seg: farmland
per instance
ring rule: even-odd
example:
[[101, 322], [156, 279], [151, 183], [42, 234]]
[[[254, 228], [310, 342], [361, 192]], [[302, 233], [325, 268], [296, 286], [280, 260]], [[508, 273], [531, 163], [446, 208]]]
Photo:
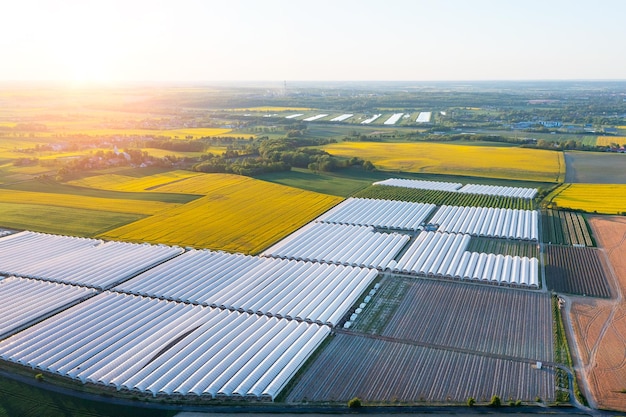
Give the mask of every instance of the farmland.
[[626, 212], [626, 184], [568, 184], [556, 190], [552, 200], [558, 207], [585, 211], [590, 213], [613, 214], [620, 214]]
[[485, 288], [473, 285], [417, 279], [411, 282], [405, 295], [396, 312], [382, 332], [383, 336], [399, 340], [408, 340], [418, 343], [428, 343], [444, 347], [468, 349], [477, 352], [511, 356], [519, 358], [549, 361], [553, 359], [552, 335], [550, 298], [547, 294], [535, 292], [518, 291], [489, 287]]
[[626, 137], [622, 136], [598, 136], [597, 138], [597, 142], [596, 142], [598, 146], [610, 146], [613, 144], [622, 145], [626, 144]]
[[543, 242], [562, 245], [574, 245], [595, 246], [592, 239], [589, 229], [584, 216], [578, 213], [554, 210], [543, 210], [541, 218], [542, 220], [542, 226]]
[[515, 240], [478, 237], [472, 237], [467, 250], [471, 252], [489, 253], [532, 258], [539, 258], [537, 243]]
[[624, 364], [626, 353], [624, 349], [626, 337], [626, 305], [622, 296], [626, 293], [626, 259], [623, 254], [626, 249], [626, 219], [619, 217], [591, 217], [590, 223], [600, 247], [606, 251], [615, 274], [618, 297], [611, 300], [580, 298], [573, 299], [570, 316], [572, 321], [582, 361], [583, 375], [588, 380], [593, 399], [592, 406], [618, 410], [626, 410], [626, 394], [623, 393], [626, 388], [626, 368]]
[[596, 249], [583, 247], [571, 247], [548, 245], [546, 252], [546, 279], [548, 289], [558, 292], [606, 298], [610, 297], [610, 288], [607, 279], [607, 273], [600, 254]]
[[325, 146], [324, 150], [334, 155], [346, 157], [358, 157], [372, 161], [380, 169], [389, 170], [489, 177], [550, 182], [556, 182], [564, 180], [565, 164], [561, 153], [542, 150], [486, 146], [457, 145], [433, 143], [381, 143], [345, 142]]
[[158, 191], [203, 194], [205, 195], [191, 202], [107, 232], [101, 235], [105, 238], [132, 241], [160, 243], [185, 246], [202, 247], [233, 252], [256, 253], [302, 226], [332, 206], [340, 202], [342, 198], [309, 192], [233, 175], [208, 174], [187, 179], [159, 187]]
[[74, 208], [119, 213], [125, 213], [139, 215], [152, 215], [164, 210], [177, 206], [177, 204], [154, 201], [135, 200], [125, 199], [115, 199], [73, 195], [52, 193], [43, 193], [27, 191], [11, 190], [0, 189], [0, 200], [4, 203], [39, 205]]
[[566, 171], [565, 182], [570, 183], [597, 184], [626, 184], [626, 155], [620, 154], [601, 152], [581, 152], [569, 151], [565, 153]]
[[364, 198], [369, 198], [431, 203], [440, 205], [505, 208], [529, 210], [533, 209], [533, 201], [528, 199], [485, 195], [469, 194], [438, 190], [430, 190], [399, 187], [383, 185], [373, 185], [355, 194], [355, 197]]
[[286, 402], [320, 401], [345, 402], [351, 398], [358, 397], [370, 403], [396, 404], [445, 403], [464, 403], [470, 396], [485, 403], [495, 394], [504, 399], [516, 399], [531, 401], [538, 397], [551, 402], [555, 394], [555, 380], [553, 371], [546, 369], [536, 370], [526, 361], [515, 361], [422, 346], [409, 343], [359, 335], [338, 333], [286, 396]]
[[119, 174], [105, 174], [90, 176], [77, 180], [69, 181], [68, 184], [84, 187], [116, 191], [133, 192], [141, 192], [150, 190], [155, 187], [203, 174], [190, 171], [174, 170], [141, 177]]
[[3, 227], [18, 229], [26, 229], [49, 233], [57, 233], [78, 236], [94, 236], [105, 231], [142, 219], [142, 215], [109, 212], [97, 210], [64, 207], [61, 211], [58, 207], [39, 204], [11, 203], [0, 202], [0, 215]]

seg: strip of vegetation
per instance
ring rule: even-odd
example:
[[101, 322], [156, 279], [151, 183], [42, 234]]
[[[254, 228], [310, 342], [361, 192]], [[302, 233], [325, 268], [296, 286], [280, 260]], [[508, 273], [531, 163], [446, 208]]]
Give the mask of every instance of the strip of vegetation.
[[[564, 365], [573, 371], [573, 364], [565, 331], [561, 308], [562, 304], [558, 296], [554, 294], [552, 298], [553, 316], [554, 342], [554, 350], [555, 354], [554, 361]], [[557, 368], [555, 372], [556, 384], [557, 389], [555, 395], [557, 403], [569, 403], [571, 399], [570, 394], [569, 378], [568, 374], [565, 370]], [[580, 390], [576, 376], [572, 377], [574, 386], [573, 389], [575, 395], [579, 402], [586, 406], [589, 404]]]
[[401, 303], [409, 285], [408, 279], [387, 276], [381, 283], [381, 287], [362, 313], [358, 317], [351, 329], [367, 333], [376, 334], [381, 334], [387, 324]]
[[548, 210], [542, 210], [542, 219], [543, 241], [563, 245], [574, 245], [595, 246], [589, 227], [583, 215], [579, 213], [559, 210]]
[[467, 250], [471, 252], [488, 253], [498, 254], [523, 257], [532, 257], [539, 258], [539, 249], [536, 243], [523, 241], [504, 239], [500, 239], [480, 237], [472, 237], [468, 246]]
[[353, 197], [395, 200], [417, 202], [432, 203], [439, 206], [444, 205], [478, 207], [508, 208], [513, 209], [530, 210], [534, 209], [535, 204], [532, 200], [519, 198], [487, 195], [469, 194], [437, 190], [428, 190], [389, 186], [383, 185], [373, 185], [358, 193]]

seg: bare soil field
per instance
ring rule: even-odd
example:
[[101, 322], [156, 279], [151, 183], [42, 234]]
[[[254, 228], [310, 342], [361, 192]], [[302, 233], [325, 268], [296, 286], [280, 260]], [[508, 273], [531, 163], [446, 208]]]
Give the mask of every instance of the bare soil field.
[[606, 298], [611, 296], [610, 287], [607, 280], [607, 268], [603, 264], [604, 254], [594, 248], [547, 245], [546, 252], [546, 279], [548, 289], [561, 293]]
[[613, 153], [585, 152], [566, 152], [565, 156], [566, 170], [565, 183], [585, 183], [608, 184], [626, 184], [626, 155]]
[[287, 403], [298, 403], [311, 401], [343, 403], [356, 396], [368, 403], [395, 404], [445, 403], [450, 404], [464, 403], [470, 395], [480, 402], [487, 402], [494, 395], [498, 395], [505, 401], [511, 400], [533, 401], [537, 397], [549, 402], [555, 399], [555, 378], [553, 370], [545, 368], [538, 370], [529, 363], [426, 347], [396, 341], [350, 334], [337, 334], [327, 347], [295, 385], [286, 398]]
[[595, 216], [590, 218], [590, 224], [597, 239], [598, 246], [606, 251], [615, 274], [615, 292], [617, 296], [610, 300], [595, 300], [578, 297], [574, 298], [570, 316], [575, 332], [584, 375], [593, 398], [590, 404], [602, 408], [626, 411], [626, 303], [622, 297], [626, 291], [626, 217], [605, 217]]

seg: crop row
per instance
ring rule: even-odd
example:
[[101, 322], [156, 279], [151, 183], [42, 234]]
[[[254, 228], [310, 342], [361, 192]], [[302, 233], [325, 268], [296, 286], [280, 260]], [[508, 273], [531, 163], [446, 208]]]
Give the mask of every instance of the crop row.
[[548, 243], [568, 245], [575, 245], [594, 246], [588, 226], [583, 215], [578, 213], [554, 210], [544, 210], [542, 214], [543, 238], [544, 242]]
[[189, 203], [167, 210], [162, 211], [152, 216], [107, 232], [101, 235], [108, 239], [151, 242], [171, 245], [190, 246], [245, 253], [256, 253], [302, 226], [342, 200], [337, 197], [320, 194], [253, 179], [234, 176], [212, 174], [210, 181], [203, 177], [193, 177], [160, 187], [158, 191], [200, 194], [206, 195]]
[[468, 246], [467, 250], [471, 252], [488, 253], [533, 258], [539, 258], [539, 252], [538, 245], [532, 242], [516, 240], [479, 237], [472, 237]]
[[565, 293], [610, 298], [610, 289], [599, 251], [592, 248], [555, 246], [548, 246], [546, 252], [546, 280], [548, 289]]
[[553, 360], [552, 336], [552, 322], [550, 298], [546, 293], [522, 291], [512, 291], [495, 287], [487, 287], [429, 280], [415, 280], [411, 284], [397, 310], [382, 332], [383, 336], [448, 347], [469, 349], [479, 352], [506, 355], [535, 360], [548, 361]]
[[347, 334], [337, 334], [331, 342], [302, 376], [286, 397], [286, 402], [325, 401], [335, 401], [344, 402], [356, 396], [367, 402], [403, 403], [438, 402], [465, 402], [470, 396], [480, 401], [488, 401], [494, 394], [506, 399], [519, 399], [523, 401], [533, 401], [537, 397], [550, 401], [554, 400], [555, 388], [555, 379], [552, 371], [545, 368], [539, 370], [527, 363], [426, 347], [411, 344]]
[[462, 193], [438, 190], [429, 190], [380, 185], [373, 185], [356, 194], [355, 197], [406, 201], [415, 202], [431, 203], [439, 206], [444, 205], [459, 206], [482, 207], [504, 208], [526, 210], [533, 210], [533, 200], [513, 197], [507, 197], [487, 195], [467, 194]]

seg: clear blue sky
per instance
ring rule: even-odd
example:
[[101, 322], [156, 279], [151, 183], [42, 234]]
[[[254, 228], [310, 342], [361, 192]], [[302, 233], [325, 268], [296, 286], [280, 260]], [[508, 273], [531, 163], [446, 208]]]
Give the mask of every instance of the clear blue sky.
[[626, 0], [577, 1], [547, 0], [501, 1], [473, 0], [394, 0], [384, 1], [362, 0], [123, 0], [10, 0], [3, 4], [0, 28], [0, 80], [119, 81], [356, 80], [508, 80], [531, 79], [626, 79]]

